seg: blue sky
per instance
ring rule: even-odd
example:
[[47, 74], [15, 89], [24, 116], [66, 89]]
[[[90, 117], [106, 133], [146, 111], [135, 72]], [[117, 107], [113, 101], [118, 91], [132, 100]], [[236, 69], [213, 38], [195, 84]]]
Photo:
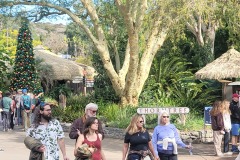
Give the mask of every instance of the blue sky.
[[69, 20], [69, 16], [65, 15], [60, 15], [62, 16], [57, 16], [57, 19], [51, 19], [45, 18], [39, 22], [47, 23], [47, 22], [55, 24], [62, 24], [67, 25], [69, 22], [68, 18]]

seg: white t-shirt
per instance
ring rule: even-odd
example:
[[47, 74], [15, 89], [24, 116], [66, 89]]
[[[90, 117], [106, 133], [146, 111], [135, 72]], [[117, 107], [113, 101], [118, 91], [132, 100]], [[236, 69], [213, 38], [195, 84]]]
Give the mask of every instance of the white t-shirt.
[[231, 123], [230, 114], [228, 113], [223, 113], [223, 115], [224, 127], [225, 131], [229, 132], [231, 129]]

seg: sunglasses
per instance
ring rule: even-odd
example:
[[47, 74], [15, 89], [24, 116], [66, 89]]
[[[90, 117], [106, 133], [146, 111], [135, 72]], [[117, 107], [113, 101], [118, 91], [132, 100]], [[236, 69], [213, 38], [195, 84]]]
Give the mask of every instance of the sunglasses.
[[169, 118], [169, 116], [161, 116], [164, 118]]
[[93, 113], [97, 113], [97, 110], [89, 110]]

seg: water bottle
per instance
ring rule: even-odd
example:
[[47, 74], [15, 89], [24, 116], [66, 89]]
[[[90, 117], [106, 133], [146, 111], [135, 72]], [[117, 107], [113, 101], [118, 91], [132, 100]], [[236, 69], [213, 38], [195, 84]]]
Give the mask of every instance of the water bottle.
[[193, 155], [192, 150], [192, 143], [190, 141], [189, 146], [189, 154], [192, 155]]

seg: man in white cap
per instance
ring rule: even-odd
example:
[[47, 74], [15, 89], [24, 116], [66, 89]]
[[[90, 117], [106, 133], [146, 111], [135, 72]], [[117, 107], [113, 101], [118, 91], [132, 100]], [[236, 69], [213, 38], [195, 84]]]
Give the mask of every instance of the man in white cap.
[[[69, 137], [72, 139], [76, 139], [77, 141], [78, 136], [81, 134], [83, 134], [84, 128], [84, 124], [87, 118], [90, 117], [96, 117], [97, 112], [98, 108], [98, 105], [94, 103], [90, 103], [86, 105], [85, 110], [85, 114], [81, 117], [75, 120], [72, 125], [70, 130]], [[101, 122], [97, 122], [99, 123], [98, 128], [98, 133], [102, 134], [104, 138], [104, 136], [103, 130]]]

